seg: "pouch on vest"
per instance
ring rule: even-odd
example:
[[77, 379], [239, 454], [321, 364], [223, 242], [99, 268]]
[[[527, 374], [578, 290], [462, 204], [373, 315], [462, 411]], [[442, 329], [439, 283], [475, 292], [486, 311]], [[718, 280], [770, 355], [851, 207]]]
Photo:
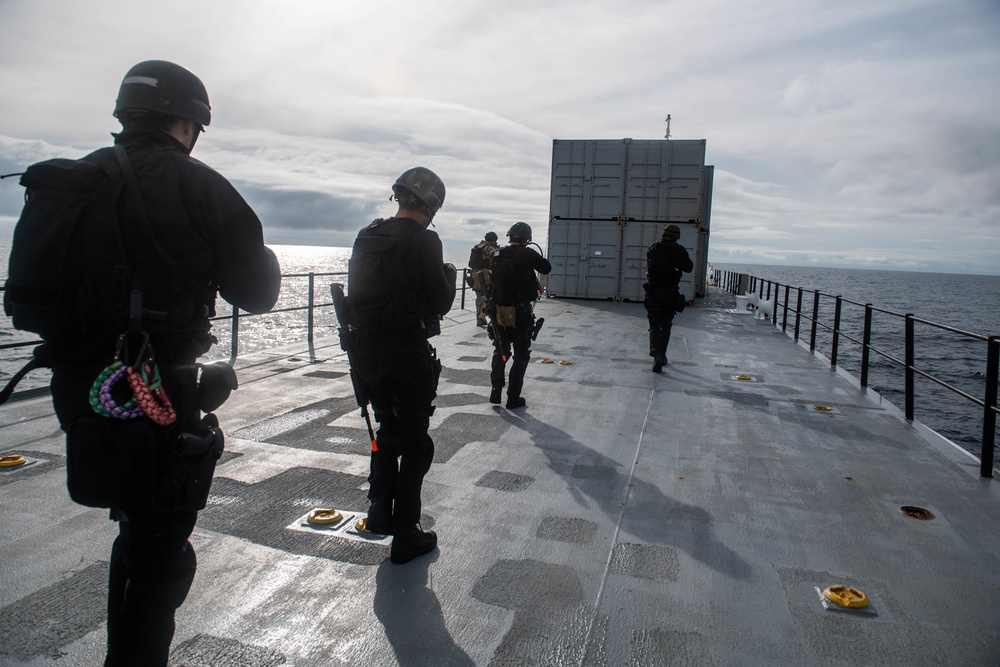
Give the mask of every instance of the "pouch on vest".
[[514, 328], [516, 324], [516, 306], [509, 306], [497, 305], [495, 308], [495, 320], [497, 325], [507, 328]]
[[198, 433], [182, 433], [175, 437], [168, 437], [168, 431], [143, 418], [125, 421], [92, 415], [82, 416], [71, 425], [67, 437], [67, 484], [70, 496], [77, 503], [88, 506], [139, 512], [199, 511], [205, 507], [216, 463], [223, 450], [224, 438], [215, 415], [208, 414], [202, 419]]

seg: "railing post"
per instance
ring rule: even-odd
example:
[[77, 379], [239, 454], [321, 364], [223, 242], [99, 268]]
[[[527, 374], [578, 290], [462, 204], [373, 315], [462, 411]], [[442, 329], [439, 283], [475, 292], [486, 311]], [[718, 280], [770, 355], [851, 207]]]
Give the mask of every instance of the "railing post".
[[816, 348], [816, 341], [818, 321], [818, 314], [820, 298], [820, 293], [817, 289], [814, 293], [811, 330], [810, 337], [810, 352], [814, 352]]
[[240, 315], [238, 306], [232, 306], [233, 311], [231, 329], [231, 353], [230, 358], [231, 362], [237, 358], [239, 345], [239, 319]]
[[796, 311], [795, 313], [794, 334], [794, 338], [795, 342], [799, 342], [801, 313], [802, 307], [802, 288], [798, 287]]
[[310, 272], [308, 275], [308, 300], [307, 323], [307, 340], [310, 344], [314, 341], [314, 337], [313, 333], [314, 329], [314, 273]]
[[910, 421], [914, 420], [914, 361], [915, 357], [914, 352], [914, 329], [913, 314], [907, 313], [905, 316], [905, 337], [905, 395], [904, 400], [905, 406], [904, 415], [906, 420]]
[[[780, 287], [780, 283], [776, 282], [774, 286], [774, 304], [772, 308], [771, 319], [771, 323], [773, 327], [777, 323], [777, 305], [778, 295]], [[769, 299], [770, 301], [770, 294]]]
[[835, 368], [837, 364], [840, 328], [842, 309], [842, 296], [838, 294], [835, 298], [835, 308], [831, 350], [831, 367]]
[[460, 309], [463, 310], [465, 309], [465, 303], [467, 279], [467, 274], [468, 268], [464, 266], [462, 270], [461, 282], [462, 288], [461, 292]]
[[788, 310], [789, 296], [789, 292], [790, 286], [786, 284], [784, 287], [784, 302], [783, 307], [782, 330], [783, 333], [787, 331]]
[[860, 378], [860, 385], [863, 389], [868, 387], [868, 380], [870, 356], [871, 334], [873, 309], [871, 303], [866, 303], [865, 308], [862, 349]]
[[984, 398], [984, 408], [983, 429], [980, 476], [988, 478], [993, 477], [994, 454], [996, 435], [996, 416], [998, 385], [998, 377], [1000, 370], [1000, 336], [990, 336], [987, 341], [986, 388]]

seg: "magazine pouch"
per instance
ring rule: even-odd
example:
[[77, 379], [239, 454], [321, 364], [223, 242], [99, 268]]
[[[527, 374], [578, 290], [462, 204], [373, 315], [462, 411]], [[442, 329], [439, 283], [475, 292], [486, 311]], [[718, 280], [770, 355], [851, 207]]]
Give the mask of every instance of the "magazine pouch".
[[516, 316], [516, 306], [510, 306], [496, 305], [496, 323], [500, 326], [506, 328], [515, 328], [517, 319]]
[[183, 433], [172, 436], [172, 430], [160, 428], [147, 419], [121, 420], [89, 415], [81, 417], [71, 425], [67, 438], [67, 483], [70, 496], [75, 502], [87, 506], [138, 512], [172, 512], [184, 510], [195, 511], [205, 508], [216, 463], [223, 450], [224, 439], [215, 416], [210, 413], [201, 420], [198, 433]]

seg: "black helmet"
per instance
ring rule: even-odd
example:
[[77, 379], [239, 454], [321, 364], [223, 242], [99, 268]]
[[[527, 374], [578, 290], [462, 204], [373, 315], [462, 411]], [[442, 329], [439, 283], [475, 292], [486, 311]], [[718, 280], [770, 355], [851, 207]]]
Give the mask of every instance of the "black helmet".
[[670, 239], [679, 240], [681, 235], [680, 229], [677, 225], [671, 224], [666, 226], [661, 236], [665, 239]]
[[519, 221], [519, 222], [514, 223], [505, 235], [511, 238], [518, 238], [523, 239], [525, 243], [531, 242], [532, 232], [531, 228], [527, 223]]
[[429, 169], [422, 167], [414, 167], [404, 172], [395, 182], [392, 189], [398, 200], [403, 204], [407, 203], [404, 195], [400, 195], [399, 190], [404, 190], [430, 210], [432, 216], [441, 208], [445, 199], [445, 186], [439, 177]]
[[485, 237], [484, 237], [486, 241], [491, 242], [496, 242], [498, 239], [497, 233], [491, 231], [486, 233]]
[[190, 119], [204, 126], [210, 125], [211, 113], [207, 91], [200, 79], [187, 69], [167, 61], [151, 60], [136, 64], [126, 74], [121, 84], [114, 112], [115, 118], [121, 118], [121, 113], [130, 110], [142, 110], [155, 112], [174, 117]]

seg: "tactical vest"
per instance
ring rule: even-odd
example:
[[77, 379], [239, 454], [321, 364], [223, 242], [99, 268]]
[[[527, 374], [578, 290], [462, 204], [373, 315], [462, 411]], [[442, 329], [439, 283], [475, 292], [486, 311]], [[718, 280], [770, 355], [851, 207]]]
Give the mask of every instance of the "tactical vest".
[[525, 259], [524, 253], [531, 251], [524, 247], [511, 245], [502, 249], [493, 257], [491, 267], [491, 294], [487, 296], [493, 304], [509, 306], [532, 302], [537, 298], [538, 294], [537, 282], [534, 271]]
[[402, 226], [400, 235], [383, 234], [385, 219], [377, 219], [359, 233], [354, 244], [348, 270], [348, 294], [352, 326], [361, 333], [370, 333], [411, 330], [427, 330], [429, 323], [424, 319], [422, 301], [412, 279], [411, 243], [421, 227], [415, 223]]

